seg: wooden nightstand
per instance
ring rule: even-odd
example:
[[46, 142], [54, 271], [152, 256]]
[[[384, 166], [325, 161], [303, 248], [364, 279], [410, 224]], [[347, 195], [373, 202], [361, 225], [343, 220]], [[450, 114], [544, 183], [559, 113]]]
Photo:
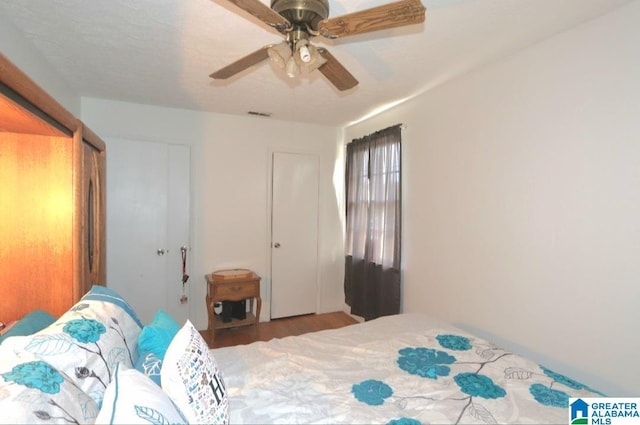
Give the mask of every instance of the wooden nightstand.
[[[257, 335], [261, 308], [260, 283], [260, 277], [252, 271], [246, 275], [236, 278], [216, 278], [215, 273], [205, 275], [207, 283], [207, 290], [206, 303], [208, 315], [208, 329], [212, 342], [215, 337], [215, 330], [242, 326], [255, 325]], [[223, 322], [221, 318], [214, 313], [214, 304], [218, 302], [227, 301], [239, 301], [249, 299], [250, 303], [250, 308], [246, 315], [246, 319], [233, 319], [229, 322]], [[256, 309], [254, 313], [254, 298], [256, 301]]]

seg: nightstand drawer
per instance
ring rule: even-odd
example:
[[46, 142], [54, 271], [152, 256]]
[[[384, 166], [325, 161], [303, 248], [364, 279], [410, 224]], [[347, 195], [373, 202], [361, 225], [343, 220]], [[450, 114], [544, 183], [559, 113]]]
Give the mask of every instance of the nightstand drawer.
[[227, 298], [228, 297], [242, 299], [248, 298], [256, 296], [256, 286], [253, 282], [249, 283], [243, 282], [245, 283], [222, 284], [218, 284], [215, 290], [215, 297], [219, 299]]

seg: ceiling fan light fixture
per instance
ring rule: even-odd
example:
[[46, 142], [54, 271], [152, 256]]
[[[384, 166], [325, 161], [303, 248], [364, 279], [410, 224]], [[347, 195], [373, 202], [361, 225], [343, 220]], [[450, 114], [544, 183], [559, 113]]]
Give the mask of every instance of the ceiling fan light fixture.
[[311, 54], [311, 61], [304, 65], [305, 72], [309, 72], [314, 71], [319, 68], [328, 61], [324, 58], [323, 58], [315, 47], [316, 46], [310, 46]]
[[273, 45], [268, 48], [268, 54], [271, 61], [281, 68], [285, 68], [287, 61], [291, 58], [292, 54], [291, 47], [287, 41], [284, 41], [278, 44]]
[[312, 53], [309, 48], [312, 47], [309, 43], [308, 39], [304, 38], [301, 38], [296, 41], [295, 46], [296, 53], [300, 61], [304, 64], [308, 63], [312, 61]]
[[310, 46], [308, 40], [303, 38], [296, 42], [296, 51], [299, 56], [300, 60], [304, 63], [308, 63], [312, 60], [312, 56], [309, 47]]
[[305, 63], [299, 63], [300, 67], [306, 72], [309, 73], [315, 70], [328, 61], [319, 54], [318, 50], [314, 45], [309, 45], [308, 47], [310, 54], [310, 58], [309, 62]]
[[311, 56], [310, 49], [306, 46], [302, 45], [299, 51], [299, 52], [301, 60], [305, 63], [309, 63], [311, 60]]
[[286, 65], [286, 73], [289, 78], [294, 78], [300, 74], [300, 69], [293, 56], [292, 56], [287, 60]]

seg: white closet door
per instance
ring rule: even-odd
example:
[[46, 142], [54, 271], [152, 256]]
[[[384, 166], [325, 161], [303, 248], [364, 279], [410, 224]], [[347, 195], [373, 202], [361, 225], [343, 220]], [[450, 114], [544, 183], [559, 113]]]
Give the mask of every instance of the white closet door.
[[[108, 139], [107, 144], [107, 285], [121, 294], [132, 306], [143, 322], [148, 323], [159, 308], [164, 309], [181, 324], [189, 317], [191, 299], [185, 304], [179, 303], [182, 292], [182, 267], [181, 246], [189, 247], [190, 191], [190, 150], [188, 146], [128, 140]], [[185, 287], [188, 296], [190, 281]]]
[[315, 155], [277, 152], [273, 154], [272, 175], [272, 255], [271, 280], [272, 284], [271, 305], [271, 318], [279, 318], [316, 312], [318, 279], [318, 248], [319, 158]]

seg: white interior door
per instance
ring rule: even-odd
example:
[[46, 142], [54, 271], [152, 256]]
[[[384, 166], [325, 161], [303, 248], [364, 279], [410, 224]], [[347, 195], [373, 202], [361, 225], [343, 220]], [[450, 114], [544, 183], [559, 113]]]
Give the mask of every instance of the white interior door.
[[318, 234], [319, 158], [315, 155], [277, 152], [273, 154], [272, 173], [272, 235], [271, 258], [272, 262], [271, 273], [271, 318], [280, 318], [316, 312], [318, 271]]
[[[157, 309], [162, 308], [180, 323], [184, 322], [190, 315], [189, 301], [184, 304], [179, 301], [183, 292], [181, 246], [189, 247], [190, 209], [190, 148], [186, 146], [128, 140], [108, 139], [107, 144], [107, 285], [122, 295], [132, 306], [144, 323], [150, 322]], [[188, 300], [189, 288], [188, 282], [184, 289]]]

